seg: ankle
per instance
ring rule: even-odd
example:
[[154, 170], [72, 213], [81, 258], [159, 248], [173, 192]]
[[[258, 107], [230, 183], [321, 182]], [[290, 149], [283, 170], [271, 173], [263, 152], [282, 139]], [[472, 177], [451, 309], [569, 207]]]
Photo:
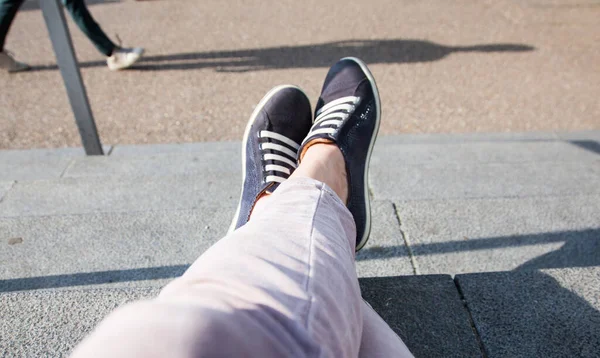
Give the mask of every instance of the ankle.
[[333, 189], [343, 202], [346, 203], [348, 195], [348, 183], [345, 163], [343, 155], [337, 146], [332, 143], [319, 143], [311, 146], [307, 149], [300, 165], [292, 175], [292, 177], [308, 177], [323, 182]]

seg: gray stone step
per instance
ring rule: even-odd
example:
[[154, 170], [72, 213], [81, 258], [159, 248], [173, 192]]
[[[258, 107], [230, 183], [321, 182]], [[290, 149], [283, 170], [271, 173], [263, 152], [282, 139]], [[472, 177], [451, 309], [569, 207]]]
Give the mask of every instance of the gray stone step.
[[[25, 216], [0, 219], [0, 291], [94, 285], [129, 286], [152, 285], [160, 287], [173, 278], [178, 276], [202, 253], [225, 234], [235, 210], [235, 206], [203, 205], [193, 210], [147, 211], [123, 213], [98, 213], [33, 217]], [[367, 246], [357, 257], [357, 269], [360, 276], [367, 277], [412, 274], [413, 270], [402, 237], [392, 204], [384, 201], [373, 203], [373, 225], [371, 238]]]
[[[212, 143], [197, 143], [146, 145], [127, 145], [105, 146], [105, 152], [122, 160], [107, 160], [102, 157], [84, 157], [82, 148], [41, 149], [27, 150], [0, 150], [0, 181], [27, 180], [36, 180], [58, 178], [64, 175], [71, 176], [147, 174], [151, 175], [165, 172], [178, 173], [200, 172], [221, 167], [239, 171], [240, 142], [214, 142]], [[439, 134], [383, 136], [378, 139], [373, 165], [378, 166], [378, 160], [394, 159], [401, 165], [441, 162], [479, 163], [560, 161], [589, 160], [600, 151], [600, 131], [589, 131], [574, 133], [535, 133]], [[152, 157], [156, 156], [166, 156], [169, 160]]]
[[142, 145], [114, 145], [110, 155], [114, 157], [132, 157], [147, 156], [161, 154], [177, 154], [182, 155], [189, 154], [194, 155], [206, 153], [221, 153], [225, 155], [220, 160], [226, 160], [228, 155], [240, 156], [241, 152], [241, 141], [226, 141], [224, 142], [209, 142], [187, 143], [174, 143], [164, 144]]
[[372, 163], [376, 167], [381, 167], [381, 163], [392, 161], [400, 166], [409, 166], [429, 164], [482, 164], [549, 162], [582, 161], [586, 162], [599, 160], [598, 154], [581, 146], [569, 142], [552, 140], [512, 141], [470, 142], [444, 143], [405, 143], [402, 138], [386, 137], [377, 142]]
[[600, 279], [600, 267], [569, 268], [522, 272], [506, 272], [457, 275], [456, 280], [466, 302], [487, 357], [491, 358], [502, 357], [579, 357], [594, 358], [600, 355], [600, 296], [598, 292]]
[[371, 172], [371, 184], [374, 196], [391, 200], [419, 200], [518, 197], [547, 196], [562, 196], [600, 193], [600, 161], [506, 163], [465, 164], [461, 163], [442, 164], [404, 165], [401, 159], [386, 158], [385, 165], [373, 165]]
[[225, 175], [220, 177], [191, 175], [193, 174], [143, 177], [127, 176], [109, 176], [82, 178], [64, 178], [52, 180], [17, 182], [5, 196], [0, 205], [0, 217], [32, 216], [78, 214], [100, 212], [125, 212], [150, 210], [189, 209], [212, 204], [234, 205], [238, 200], [241, 177], [239, 176]]
[[3, 181], [5, 182], [0, 182], [0, 201], [1, 203], [6, 193], [11, 189], [14, 184], [14, 182], [12, 181]]
[[[204, 173], [154, 176], [101, 176], [18, 182], [5, 194], [0, 206], [0, 216], [72, 214], [93, 212], [180, 209], [193, 208], [205, 203], [234, 202], [238, 199], [241, 177], [239, 171], [208, 171]], [[556, 162], [465, 165], [438, 165], [396, 166], [390, 160], [386, 170], [374, 165], [371, 174], [372, 191], [375, 199], [390, 200], [421, 200], [506, 197], [561, 196], [588, 194], [600, 194], [600, 161], [584, 162]]]
[[[373, 230], [369, 244], [357, 255], [357, 271], [363, 278], [363, 293], [401, 335], [418, 357], [480, 356], [479, 344], [488, 357], [519, 356], [594, 356], [591, 347], [598, 347], [598, 299], [600, 250], [600, 131], [576, 133], [539, 133], [432, 135], [411, 135], [379, 138], [372, 160]], [[8, 356], [64, 355], [81, 336], [65, 334], [83, 327], [82, 334], [118, 302], [152, 294], [171, 279], [181, 274], [195, 258], [225, 233], [238, 200], [240, 181], [240, 143], [236, 142], [113, 146], [108, 157], [82, 157], [82, 149], [0, 151], [0, 338], [0, 352], [15, 352]], [[461, 297], [467, 304], [480, 340], [470, 341], [471, 325], [463, 325]], [[382, 277], [414, 274], [457, 274], [458, 291], [449, 276], [422, 276], [388, 279]], [[558, 326], [553, 326], [552, 314], [556, 310]], [[92, 287], [103, 287], [101, 291], [88, 291]], [[562, 340], [568, 347], [558, 347]]]
[[[85, 151], [81, 148], [61, 148], [57, 149], [10, 150], [0, 150], [0, 181], [27, 180], [33, 180], [59, 178], [73, 161], [78, 158], [85, 158]], [[109, 146], [103, 146], [105, 153], [110, 153], [111, 147]]]
[[505, 198], [466, 200], [442, 200], [397, 202], [398, 213], [402, 223], [402, 229], [409, 242], [418, 273], [426, 274], [443, 273], [450, 274], [492, 271], [525, 270], [585, 266], [600, 266], [600, 194], [561, 197]]
[[208, 178], [217, 179], [221, 177], [232, 176], [241, 180], [241, 142], [222, 142], [220, 143], [199, 143], [177, 144], [134, 146], [116, 146], [110, 156], [82, 158], [75, 160], [65, 172], [63, 177], [110, 176], [153, 176], [187, 174], [193, 173], [199, 175], [201, 181]]
[[[481, 357], [483, 350], [486, 357], [494, 358], [499, 357], [596, 357], [600, 343], [600, 303], [596, 284], [600, 278], [600, 267], [543, 270], [526, 272], [501, 272], [458, 275], [453, 282], [448, 275], [433, 275], [402, 277], [381, 277], [360, 279], [363, 296], [403, 339], [416, 357]], [[63, 290], [36, 290], [0, 294], [0, 350], [10, 356], [64, 356], [107, 314], [119, 305], [138, 299], [155, 297], [159, 290], [154, 287]]]
[[393, 200], [416, 200], [548, 196], [562, 196], [593, 193], [600, 193], [600, 141], [600, 133], [592, 131], [583, 133], [567, 133], [554, 135], [529, 133], [480, 135], [436, 135], [393, 137], [384, 137], [379, 140], [371, 162], [371, 183], [373, 194], [377, 197]]
[[[154, 297], [159, 291], [155, 288], [103, 288], [105, 289], [54, 290], [40, 290], [0, 294], [0, 351], [12, 356], [66, 356], [79, 341], [104, 317], [118, 306], [137, 299]], [[470, 323], [468, 313], [465, 309], [452, 279], [448, 275], [377, 278], [360, 279], [364, 297], [401, 337], [416, 357], [480, 357], [481, 353]]]
[[[143, 146], [116, 146], [109, 157], [94, 157], [76, 159], [64, 174], [65, 177], [72, 177], [106, 175], [151, 175], [197, 173], [221, 174], [225, 172], [238, 173], [240, 169], [241, 148], [239, 142], [225, 142], [223, 143], [198, 143]], [[490, 142], [434, 143], [416, 144], [404, 143], [405, 137], [383, 137], [376, 147], [372, 164], [377, 167], [391, 159], [400, 157], [399, 166], [430, 163], [513, 163], [555, 161], [590, 161], [597, 160], [596, 154], [571, 143], [557, 140], [546, 140]]]
[[[233, 202], [237, 200], [241, 180], [239, 143], [226, 142], [172, 145], [115, 147], [110, 156], [73, 159], [58, 179], [10, 182], [3, 183], [0, 188], [12, 187], [0, 204], [0, 216], [73, 214], [95, 212], [176, 209], [189, 209], [205, 203]], [[382, 200], [418, 200], [550, 196], [567, 196], [600, 193], [600, 157], [592, 145], [582, 146], [560, 140], [511, 140], [483, 142], [479, 141], [417, 144], [403, 143], [404, 137], [383, 137], [374, 151], [371, 170], [371, 185], [374, 198]]]

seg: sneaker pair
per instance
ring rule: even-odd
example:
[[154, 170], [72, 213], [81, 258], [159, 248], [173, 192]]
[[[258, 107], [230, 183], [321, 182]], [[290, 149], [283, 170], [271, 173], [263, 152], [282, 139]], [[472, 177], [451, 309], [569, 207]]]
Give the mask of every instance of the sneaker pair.
[[[109, 57], [107, 57], [107, 65], [110, 70], [120, 70], [128, 68], [138, 61], [142, 56], [144, 52], [144, 49], [139, 47], [133, 48], [125, 48], [117, 47]], [[29, 70], [30, 66], [25, 63], [20, 62], [14, 59], [12, 55], [5, 51], [1, 51], [0, 54], [0, 67], [6, 70], [10, 73], [25, 71]]]
[[315, 111], [315, 119], [313, 120], [310, 102], [305, 93], [298, 87], [289, 85], [275, 87], [260, 101], [249, 120], [244, 134], [242, 151], [243, 181], [240, 202], [230, 228], [230, 232], [246, 224], [257, 200], [266, 193], [271, 193], [294, 172], [304, 153], [312, 144], [327, 142], [337, 145], [344, 157], [348, 180], [348, 197], [347, 206], [355, 221], [357, 230], [356, 251], [360, 250], [366, 243], [370, 234], [371, 220], [368, 185], [368, 167], [372, 149], [378, 132], [381, 114], [379, 95], [374, 79], [367, 67], [361, 60], [349, 57], [339, 60], [328, 72]]

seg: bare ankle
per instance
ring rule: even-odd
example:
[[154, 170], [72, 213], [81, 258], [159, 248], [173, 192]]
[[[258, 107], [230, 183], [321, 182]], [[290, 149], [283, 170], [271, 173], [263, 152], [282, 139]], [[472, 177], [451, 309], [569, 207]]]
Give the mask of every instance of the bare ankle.
[[339, 149], [335, 144], [318, 143], [309, 147], [303, 157], [300, 165], [292, 175], [292, 177], [308, 177], [323, 182], [332, 188], [344, 203], [347, 203], [348, 191], [348, 183], [345, 163], [343, 155]]

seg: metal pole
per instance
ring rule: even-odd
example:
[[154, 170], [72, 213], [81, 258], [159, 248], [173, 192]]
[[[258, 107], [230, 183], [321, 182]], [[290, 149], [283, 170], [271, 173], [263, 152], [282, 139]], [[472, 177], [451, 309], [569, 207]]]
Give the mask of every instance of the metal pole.
[[62, 7], [58, 0], [40, 0], [40, 5], [48, 30], [55, 54], [58, 66], [60, 70], [64, 82], [71, 107], [74, 114], [81, 138], [83, 146], [87, 155], [103, 155], [103, 151], [85, 89], [79, 69], [69, 31]]

